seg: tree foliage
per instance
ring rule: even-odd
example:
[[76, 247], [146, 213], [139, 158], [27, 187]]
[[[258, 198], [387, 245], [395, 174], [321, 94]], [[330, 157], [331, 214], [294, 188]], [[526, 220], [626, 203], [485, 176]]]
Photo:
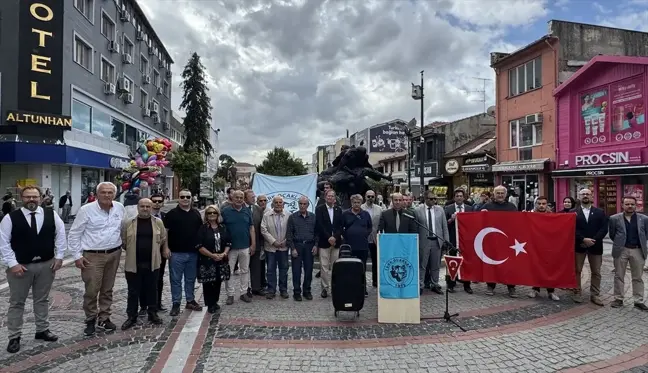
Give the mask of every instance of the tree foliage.
[[200, 175], [205, 166], [205, 159], [202, 153], [197, 150], [187, 151], [182, 148], [173, 151], [170, 163], [170, 166], [175, 174], [180, 178], [180, 183], [182, 188], [186, 188], [190, 190], [195, 194], [199, 192]]
[[307, 170], [301, 159], [297, 158], [284, 148], [280, 147], [276, 147], [267, 153], [266, 158], [257, 168], [257, 172], [268, 175], [281, 176], [292, 176], [303, 175], [307, 173]]
[[213, 149], [210, 140], [209, 132], [211, 124], [211, 101], [208, 95], [209, 90], [206, 79], [205, 68], [200, 60], [200, 56], [194, 52], [185, 67], [182, 74], [183, 81], [181, 84], [183, 91], [182, 101], [179, 108], [184, 110], [186, 114], [183, 123], [185, 137], [184, 150], [189, 151], [195, 150], [200, 152], [205, 156], [209, 156]]
[[214, 188], [218, 190], [224, 190], [227, 184], [227, 180], [223, 178], [216, 175], [215, 174], [213, 180], [214, 184]]
[[219, 166], [217, 171], [215, 177], [221, 178], [230, 183], [234, 180], [231, 175], [231, 170], [237, 162], [232, 157], [227, 154], [221, 154], [219, 157]]

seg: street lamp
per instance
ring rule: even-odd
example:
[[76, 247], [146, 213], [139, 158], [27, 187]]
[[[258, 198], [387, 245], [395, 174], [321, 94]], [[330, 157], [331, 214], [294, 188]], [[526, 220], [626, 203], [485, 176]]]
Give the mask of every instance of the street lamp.
[[424, 189], [424, 159], [425, 151], [424, 128], [424, 70], [420, 71], [421, 79], [420, 85], [416, 85], [412, 82], [412, 91], [411, 95], [414, 100], [420, 100], [420, 119], [421, 117], [420, 126], [420, 160], [419, 158], [420, 166], [420, 191], [419, 195], [422, 196]]
[[406, 163], [407, 175], [408, 191], [411, 192], [411, 175], [412, 151], [413, 153], [412, 146], [412, 135], [411, 128], [416, 127], [416, 119], [414, 118], [409, 122], [408, 122], [405, 128], [405, 133], [408, 141], [407, 144], [407, 152]]

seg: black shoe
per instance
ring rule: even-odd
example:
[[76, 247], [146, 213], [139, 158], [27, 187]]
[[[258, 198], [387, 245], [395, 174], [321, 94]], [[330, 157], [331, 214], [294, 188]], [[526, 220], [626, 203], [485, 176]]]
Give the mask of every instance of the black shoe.
[[35, 339], [40, 340], [42, 340], [48, 342], [53, 342], [57, 341], [59, 337], [48, 330], [46, 330], [41, 332], [35, 333]]
[[263, 289], [261, 290], [254, 290], [252, 291], [252, 295], [257, 296], [264, 296], [266, 295], [266, 291]]
[[117, 329], [117, 326], [108, 319], [99, 322], [98, 325], [98, 326], [103, 328], [107, 331], [113, 331]]
[[321, 296], [322, 298], [326, 298], [328, 297], [328, 293], [326, 289], [323, 289], [321, 292]]
[[158, 304], [157, 309], [157, 311], [162, 311], [162, 312], [167, 310], [162, 304]]
[[171, 316], [178, 316], [180, 312], [180, 304], [178, 303], [174, 303], [172, 306], [172, 308], [169, 314]]
[[147, 309], [145, 308], [141, 308], [138, 313], [138, 316], [143, 316], [147, 315]]
[[318, 271], [315, 276], [316, 278], [320, 278], [321, 276], [321, 271]]
[[289, 297], [288, 293], [286, 292], [281, 292], [280, 294], [281, 298], [286, 299], [290, 298]]
[[124, 331], [129, 329], [137, 324], [137, 318], [135, 317], [130, 317], [122, 324], [121, 329], [122, 330]]
[[187, 309], [188, 309], [199, 312], [200, 311], [202, 311], [202, 306], [201, 306], [194, 300], [187, 303], [185, 307]]
[[17, 338], [10, 339], [6, 350], [10, 353], [17, 353], [20, 349], [20, 337], [15, 337]]
[[623, 301], [621, 300], [615, 300], [609, 305], [613, 308], [619, 308], [623, 307]]
[[469, 286], [465, 287], [464, 286], [464, 291], [469, 294], [473, 294], [473, 291], [471, 287]]
[[455, 293], [454, 287], [448, 287], [447, 290], [449, 293]]
[[648, 311], [648, 306], [646, 304], [642, 303], [635, 303], [634, 306], [636, 308], [643, 311]]
[[309, 300], [309, 301], [313, 299], [313, 297], [311, 293], [304, 293], [303, 297], [305, 298], [303, 299]]
[[219, 311], [220, 310], [220, 306], [217, 304], [213, 306], [209, 306], [207, 311], [209, 312], [207, 313], [213, 314]]
[[435, 293], [443, 295], [443, 291], [441, 287], [437, 285], [438, 286], [433, 286], [431, 287], [431, 291]]
[[250, 288], [248, 288], [247, 291], [247, 295], [250, 297], [254, 296], [253, 295], [252, 289]]
[[297, 301], [302, 301], [302, 297], [301, 294], [294, 294], [293, 297], [294, 300]]
[[94, 335], [96, 331], [95, 324], [96, 320], [86, 321], [86, 327], [84, 330], [84, 335], [89, 336]]
[[160, 325], [164, 322], [162, 320], [157, 313], [158, 312], [153, 312], [148, 314], [148, 322], [154, 325]]

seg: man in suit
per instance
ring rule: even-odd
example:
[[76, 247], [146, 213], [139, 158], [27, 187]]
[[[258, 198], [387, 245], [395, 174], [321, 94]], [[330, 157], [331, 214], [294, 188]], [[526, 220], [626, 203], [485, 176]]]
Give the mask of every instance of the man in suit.
[[[439, 281], [439, 272], [441, 260], [441, 249], [445, 242], [449, 240], [448, 226], [443, 208], [436, 205], [437, 199], [433, 192], [428, 190], [425, 194], [425, 203], [418, 206], [415, 211], [416, 220], [426, 225], [427, 229], [419, 225], [419, 260], [420, 292], [423, 293], [425, 272], [429, 269], [430, 273], [431, 286], [430, 289], [437, 294], [443, 294]], [[430, 232], [439, 236], [441, 240], [430, 234]]]
[[[164, 255], [161, 255], [161, 260], [158, 273], [157, 286], [157, 311], [166, 311], [166, 309], [162, 303], [162, 297], [164, 280], [164, 276], [167, 260]], [[151, 215], [163, 221], [167, 213], [161, 211], [161, 209], [164, 205], [164, 195], [157, 193], [152, 195], [150, 199], [152, 203]], [[146, 300], [147, 294], [144, 292], [140, 292], [140, 310], [138, 314], [140, 316], [147, 316], [147, 304]]]
[[258, 205], [255, 204], [255, 193], [249, 189], [245, 191], [245, 202], [246, 206], [250, 211], [255, 231], [256, 241], [258, 249], [250, 257], [250, 288], [248, 291], [248, 296], [256, 295], [261, 296], [265, 295], [265, 291], [263, 287], [263, 280], [266, 271], [262, 272], [261, 265], [262, 257], [265, 257], [263, 247], [263, 241], [264, 237], [261, 233], [261, 224], [267, 202], [267, 197], [260, 195], [258, 200], [262, 200], [264, 205], [263, 209]]
[[603, 210], [592, 205], [592, 191], [586, 188], [581, 190], [579, 194], [580, 206], [574, 210], [577, 214], [576, 223], [576, 243], [575, 247], [576, 255], [576, 274], [578, 286], [574, 294], [573, 300], [577, 303], [583, 303], [581, 283], [581, 275], [586, 257], [589, 263], [591, 272], [590, 299], [593, 304], [600, 306], [604, 305], [600, 298], [601, 272], [603, 249], [603, 240], [608, 232], [608, 219]]
[[642, 278], [642, 269], [648, 255], [647, 239], [648, 231], [648, 217], [636, 213], [636, 197], [626, 196], [623, 200], [623, 212], [611, 216], [609, 220], [609, 236], [613, 242], [612, 255], [614, 262], [615, 273], [614, 278], [614, 295], [615, 299], [610, 306], [617, 309], [623, 306], [625, 287], [625, 275], [628, 264], [630, 265], [634, 305], [638, 310], [648, 311], [648, 307], [644, 302], [644, 284]]
[[315, 213], [316, 217], [316, 235], [318, 240], [317, 244], [320, 258], [321, 276], [321, 297], [326, 298], [331, 289], [331, 273], [332, 265], [337, 259], [339, 255], [339, 249], [342, 239], [342, 209], [336, 203], [336, 193], [331, 189], [326, 192], [325, 198], [326, 200], [325, 204], [318, 206]]
[[[273, 209], [263, 216], [260, 228], [265, 243], [263, 248], [267, 259], [267, 268], [268, 290], [265, 298], [270, 299], [276, 298], [275, 297], [278, 286], [281, 298], [285, 299], [289, 298], [287, 287], [288, 281], [289, 255], [286, 236], [289, 214], [284, 211], [284, 199], [279, 195], [274, 195], [272, 202]], [[277, 267], [279, 271], [277, 284]]]
[[[447, 221], [449, 234], [449, 240], [454, 248], [449, 250], [449, 255], [455, 255], [459, 252], [455, 249], [457, 245], [456, 226], [456, 214], [460, 212], [473, 212], [472, 207], [465, 203], [466, 197], [466, 191], [462, 188], [458, 188], [454, 190], [453, 197], [453, 203], [446, 206], [444, 210]], [[457, 282], [452, 280], [446, 275], [446, 281], [449, 292], [453, 293]], [[465, 293], [473, 294], [470, 281], [463, 281], [459, 280], [463, 285]]]
[[[391, 199], [392, 201], [391, 208], [382, 212], [379, 222], [378, 232], [383, 233], [418, 233], [418, 227], [415, 221], [415, 217], [404, 210], [404, 202], [403, 195], [399, 193], [393, 193]], [[413, 217], [411, 218], [405, 216], [404, 213]]]

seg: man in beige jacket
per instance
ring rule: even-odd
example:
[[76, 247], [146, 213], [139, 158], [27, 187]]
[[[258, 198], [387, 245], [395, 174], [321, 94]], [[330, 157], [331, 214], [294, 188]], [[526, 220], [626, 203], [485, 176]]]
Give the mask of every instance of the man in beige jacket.
[[272, 211], [267, 212], [262, 218], [261, 227], [261, 233], [264, 239], [264, 248], [266, 257], [268, 290], [265, 297], [272, 300], [275, 296], [277, 288], [277, 266], [279, 270], [279, 279], [278, 284], [280, 296], [285, 299], [289, 298], [287, 286], [288, 281], [289, 256], [286, 241], [286, 236], [289, 214], [284, 211], [284, 202], [282, 197], [278, 195], [272, 199]]
[[161, 324], [162, 322], [157, 313], [157, 281], [162, 255], [167, 259], [170, 253], [167, 244], [166, 230], [162, 220], [151, 215], [152, 203], [150, 199], [145, 198], [138, 201], [138, 215], [128, 220], [123, 224], [121, 233], [123, 245], [126, 255], [124, 267], [128, 288], [127, 313], [128, 318], [122, 326], [122, 330], [126, 330], [137, 324], [138, 309], [140, 294], [144, 296], [147, 305], [148, 321], [153, 324]]

